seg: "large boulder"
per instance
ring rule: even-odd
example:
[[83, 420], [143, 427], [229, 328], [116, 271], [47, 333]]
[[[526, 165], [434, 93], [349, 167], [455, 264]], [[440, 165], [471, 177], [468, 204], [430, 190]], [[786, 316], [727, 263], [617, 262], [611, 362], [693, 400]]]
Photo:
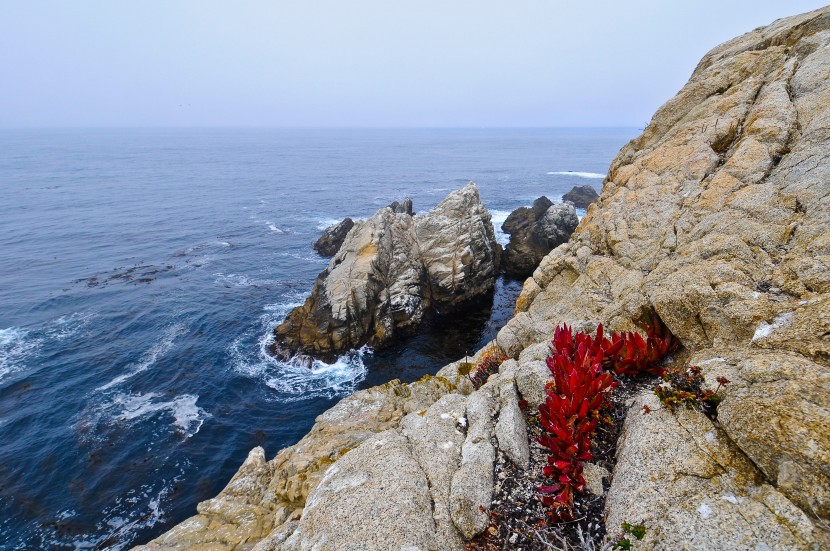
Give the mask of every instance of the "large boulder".
[[396, 213], [389, 207], [382, 209], [366, 221], [358, 221], [327, 268], [317, 277], [311, 295], [303, 305], [293, 310], [275, 332], [274, 352], [285, 357], [293, 357], [298, 353], [324, 358], [367, 344], [375, 347], [387, 344], [396, 336], [412, 333], [431, 312], [449, 313], [493, 292], [497, 272], [499, 252], [489, 213], [481, 202], [477, 187], [472, 183], [453, 193], [427, 214], [411, 216], [405, 212]]
[[354, 222], [349, 216], [339, 223], [332, 225], [325, 229], [320, 237], [312, 247], [322, 256], [334, 256], [339, 250], [348, 233], [354, 225]]
[[503, 267], [506, 274], [512, 277], [523, 278], [530, 275], [545, 255], [558, 245], [565, 243], [578, 225], [579, 221], [573, 205], [569, 203], [554, 205], [547, 197], [543, 196], [534, 201], [532, 207], [520, 207], [512, 212], [502, 225], [502, 230], [510, 236], [510, 241], [505, 249], [503, 257]]
[[600, 197], [593, 187], [589, 185], [584, 185], [582, 186], [575, 186], [562, 197], [563, 202], [571, 202], [576, 208], [587, 209], [589, 205], [596, 201]]

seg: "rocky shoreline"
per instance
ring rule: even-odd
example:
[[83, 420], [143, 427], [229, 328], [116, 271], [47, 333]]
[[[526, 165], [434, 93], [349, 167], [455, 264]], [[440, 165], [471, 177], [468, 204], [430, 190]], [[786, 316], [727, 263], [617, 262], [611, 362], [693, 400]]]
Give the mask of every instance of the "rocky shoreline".
[[[269, 461], [257, 447], [220, 495], [199, 505], [195, 515], [143, 547], [149, 549], [365, 550], [474, 548], [476, 535], [500, 529], [487, 512], [499, 510], [497, 480], [507, 460], [515, 472], [527, 472], [532, 456], [523, 404], [532, 412], [544, 399], [550, 338], [561, 322], [591, 332], [600, 322], [613, 331], [632, 330], [642, 308], [652, 308], [683, 345], [671, 360], [677, 367], [699, 366], [707, 388], [720, 388], [719, 379], [727, 379], [714, 420], [695, 408], [668, 410], [649, 388], [628, 396], [603, 511], [603, 533], [614, 534], [625, 523], [643, 524], [645, 533], [634, 549], [827, 549], [830, 543], [830, 155], [830, 7], [775, 22], [716, 47], [703, 58], [685, 87], [657, 112], [643, 134], [623, 148], [611, 166], [599, 200], [591, 205], [570, 240], [545, 256], [525, 284], [514, 315], [488, 347], [412, 384], [395, 381], [353, 394], [319, 417], [307, 436]], [[495, 349], [508, 357], [478, 390], [468, 373]], [[599, 549], [604, 542], [592, 540], [584, 549]]]

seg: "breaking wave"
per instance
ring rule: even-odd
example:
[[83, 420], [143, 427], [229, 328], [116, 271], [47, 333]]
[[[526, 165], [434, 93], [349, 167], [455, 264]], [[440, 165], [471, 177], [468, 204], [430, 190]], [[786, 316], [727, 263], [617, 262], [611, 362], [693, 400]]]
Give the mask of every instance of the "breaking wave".
[[582, 178], [595, 179], [605, 179], [605, 174], [596, 173], [590, 172], [568, 171], [557, 171], [555, 172], [547, 172], [548, 175], [556, 175], [573, 176]]
[[315, 359], [310, 368], [304, 365], [278, 360], [267, 351], [274, 341], [273, 330], [291, 310], [303, 303], [304, 295], [296, 294], [287, 298], [285, 302], [264, 306], [258, 329], [246, 332], [231, 344], [229, 352], [234, 370], [243, 375], [260, 380], [268, 387], [276, 391], [275, 400], [287, 403], [316, 398], [331, 398], [351, 394], [366, 377], [367, 368], [363, 360], [365, 356], [372, 353], [371, 348], [365, 346], [358, 350], [352, 350], [330, 363]]
[[500, 210], [490, 210], [491, 218], [494, 229], [497, 242], [503, 246], [506, 246], [510, 240], [510, 236], [502, 231], [501, 227], [509, 215], [510, 211]]

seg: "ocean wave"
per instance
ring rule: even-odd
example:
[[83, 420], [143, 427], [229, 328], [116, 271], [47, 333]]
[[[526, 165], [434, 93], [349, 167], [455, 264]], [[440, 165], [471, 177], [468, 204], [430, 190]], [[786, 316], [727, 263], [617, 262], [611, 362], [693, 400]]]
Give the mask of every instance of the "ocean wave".
[[502, 225], [510, 214], [510, 211], [498, 210], [490, 210], [491, 218], [493, 225], [497, 242], [503, 246], [506, 246], [510, 240], [510, 236], [501, 230]]
[[596, 173], [590, 172], [568, 171], [557, 171], [555, 172], [547, 172], [548, 175], [556, 175], [573, 176], [582, 178], [595, 179], [605, 179], [605, 174]]
[[279, 360], [267, 351], [274, 341], [273, 330], [293, 308], [302, 305], [306, 295], [298, 294], [286, 296], [284, 302], [264, 306], [259, 327], [244, 334], [235, 340], [230, 347], [229, 352], [234, 371], [245, 376], [260, 380], [267, 387], [278, 392], [273, 398], [280, 402], [287, 403], [314, 398], [331, 398], [351, 394], [366, 377], [367, 369], [363, 359], [373, 351], [365, 346], [358, 350], [352, 350], [329, 363], [314, 359], [311, 368]]
[[155, 364], [158, 359], [168, 353], [173, 346], [175, 339], [184, 332], [187, 328], [184, 323], [177, 323], [166, 328], [162, 335], [160, 340], [155, 344], [142, 356], [140, 360], [129, 367], [127, 372], [116, 377], [107, 383], [96, 388], [97, 391], [104, 391], [116, 386], [138, 374], [148, 369]]
[[130, 426], [138, 421], [164, 413], [171, 418], [173, 428], [187, 439], [198, 433], [204, 421], [210, 414], [202, 408], [196, 405], [199, 395], [185, 394], [177, 396], [171, 400], [159, 400], [162, 396], [153, 392], [145, 394], [116, 393], [107, 401], [92, 405], [75, 426], [78, 431], [95, 439], [102, 428], [125, 425]]
[[46, 342], [53, 341], [60, 342], [76, 335], [96, 314], [90, 313], [72, 313], [30, 328], [12, 327], [0, 329], [0, 380], [9, 374], [23, 370], [28, 360], [35, 356]]
[[133, 488], [116, 498], [112, 504], [102, 510], [94, 534], [73, 534], [68, 542], [66, 535], [56, 533], [55, 526], [71, 524], [73, 518], [79, 515], [76, 510], [69, 509], [58, 512], [55, 516], [56, 523], [46, 523], [39, 534], [40, 546], [45, 548], [72, 547], [76, 549], [99, 549], [103, 548], [118, 551], [131, 547], [138, 532], [153, 527], [160, 522], [166, 521], [165, 507], [169, 506], [174, 489], [184, 478], [186, 468], [191, 466], [189, 460], [176, 464], [174, 475]]
[[318, 231], [323, 231], [333, 225], [340, 223], [345, 217], [340, 219], [334, 218], [318, 218], [316, 227]]

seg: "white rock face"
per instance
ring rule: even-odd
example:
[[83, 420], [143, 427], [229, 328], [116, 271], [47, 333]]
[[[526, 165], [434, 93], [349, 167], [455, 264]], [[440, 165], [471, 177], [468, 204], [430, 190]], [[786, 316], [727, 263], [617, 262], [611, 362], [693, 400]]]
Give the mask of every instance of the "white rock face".
[[[499, 447], [519, 469], [526, 469], [529, 462], [529, 450], [527, 426], [524, 416], [518, 404], [518, 395], [513, 377], [502, 374], [499, 386], [499, 398], [500, 406], [499, 415], [495, 430]], [[515, 371], [515, 367], [508, 372], [512, 375]], [[515, 364], [515, 360], [509, 360], [505, 363], [511, 362]]]

